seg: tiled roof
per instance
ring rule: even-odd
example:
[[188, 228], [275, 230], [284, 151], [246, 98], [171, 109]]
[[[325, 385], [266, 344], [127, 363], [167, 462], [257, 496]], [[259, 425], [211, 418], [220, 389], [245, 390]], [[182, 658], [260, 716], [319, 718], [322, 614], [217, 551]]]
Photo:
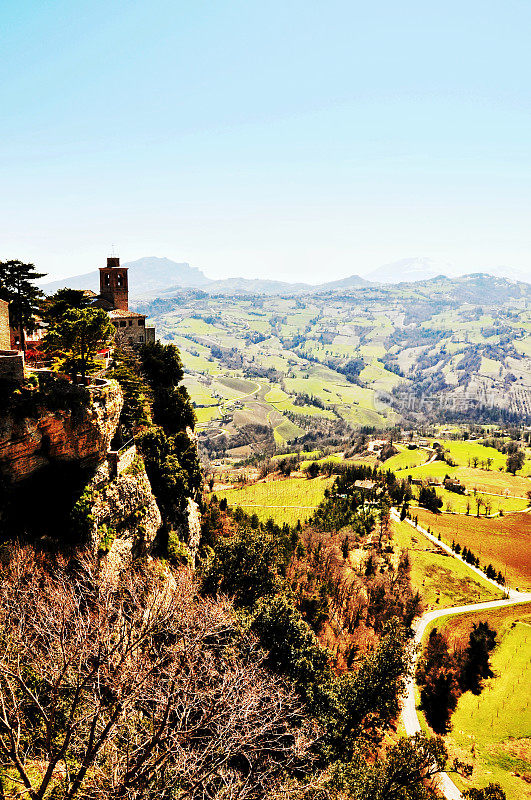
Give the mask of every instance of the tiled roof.
[[124, 310], [114, 309], [108, 312], [110, 319], [137, 318], [145, 318], [145, 315], [135, 312], [128, 310]]
[[376, 482], [371, 480], [357, 480], [353, 483], [356, 488], [367, 489], [369, 490], [374, 488], [376, 486]]

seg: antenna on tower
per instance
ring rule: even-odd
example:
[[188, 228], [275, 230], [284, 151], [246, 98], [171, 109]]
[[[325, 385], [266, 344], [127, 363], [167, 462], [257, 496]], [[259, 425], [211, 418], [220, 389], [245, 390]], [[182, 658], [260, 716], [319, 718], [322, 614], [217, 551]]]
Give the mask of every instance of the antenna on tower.
[[117, 257], [116, 248], [114, 244], [112, 244], [111, 247], [111, 251], [109, 255], [111, 257], [115, 258]]

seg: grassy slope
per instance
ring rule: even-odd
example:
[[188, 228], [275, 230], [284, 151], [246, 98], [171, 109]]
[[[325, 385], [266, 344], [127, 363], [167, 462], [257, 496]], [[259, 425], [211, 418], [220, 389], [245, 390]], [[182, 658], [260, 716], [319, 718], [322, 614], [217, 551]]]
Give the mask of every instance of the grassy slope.
[[288, 523], [292, 525], [296, 524], [298, 519], [303, 521], [312, 515], [312, 511], [323, 499], [325, 489], [333, 482], [332, 478], [317, 478], [309, 480], [305, 478], [292, 478], [284, 480], [266, 481], [238, 488], [216, 491], [218, 499], [225, 498], [232, 507], [240, 506], [249, 514], [256, 513], [261, 521], [266, 521], [270, 516], [278, 524]]
[[394, 540], [400, 549], [408, 549], [411, 565], [411, 578], [414, 589], [419, 591], [426, 608], [447, 607], [486, 600], [499, 599], [500, 595], [492, 585], [473, 574], [469, 568], [459, 560], [437, 553], [433, 545], [421, 534], [416, 532], [406, 522], [392, 522]]
[[[467, 507], [469, 506], [469, 513], [473, 515], [477, 513], [476, 497], [472, 492], [468, 495], [461, 495], [447, 490], [441, 487], [436, 487], [437, 494], [442, 499], [444, 504], [441, 510], [447, 512], [463, 515], [467, 513]], [[487, 516], [498, 514], [500, 510], [504, 513], [516, 511], [522, 511], [529, 506], [529, 501], [517, 498], [509, 497], [501, 497], [483, 492], [477, 492], [477, 500], [490, 504], [490, 510]], [[485, 515], [485, 506], [481, 505], [480, 515]]]
[[472, 459], [476, 458], [480, 461], [485, 461], [490, 457], [492, 460], [492, 468], [497, 469], [501, 467], [505, 468], [506, 460], [507, 457], [494, 448], [490, 447], [486, 447], [476, 442], [462, 441], [442, 440], [441, 443], [445, 449], [449, 450], [452, 458], [459, 466], [468, 466]]
[[456, 756], [461, 760], [475, 765], [471, 783], [457, 776], [452, 776], [461, 790], [472, 785], [483, 786], [490, 781], [498, 781], [505, 790], [508, 800], [529, 800], [531, 796], [531, 784], [514, 774], [531, 776], [531, 698], [528, 681], [531, 645], [531, 603], [522, 606], [456, 616], [438, 624], [448, 635], [451, 641], [464, 646], [473, 623], [485, 620], [498, 632], [498, 645], [492, 655], [491, 664], [495, 677], [487, 681], [481, 695], [475, 696], [470, 693], [462, 694], [452, 718], [452, 732], [446, 737], [451, 759]]
[[384, 468], [397, 472], [401, 470], [410, 470], [423, 464], [431, 457], [432, 453], [424, 448], [418, 448], [414, 450], [409, 450], [407, 448], [399, 450], [401, 451], [384, 462]]

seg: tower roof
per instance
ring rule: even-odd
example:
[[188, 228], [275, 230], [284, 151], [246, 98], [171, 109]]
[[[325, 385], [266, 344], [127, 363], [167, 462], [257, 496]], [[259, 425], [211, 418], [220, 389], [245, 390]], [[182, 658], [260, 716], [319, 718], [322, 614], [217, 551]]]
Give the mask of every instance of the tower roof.
[[120, 258], [115, 256], [107, 257], [107, 267], [101, 267], [100, 270], [105, 269], [115, 268], [119, 268], [123, 270], [127, 270], [129, 268], [120, 266]]

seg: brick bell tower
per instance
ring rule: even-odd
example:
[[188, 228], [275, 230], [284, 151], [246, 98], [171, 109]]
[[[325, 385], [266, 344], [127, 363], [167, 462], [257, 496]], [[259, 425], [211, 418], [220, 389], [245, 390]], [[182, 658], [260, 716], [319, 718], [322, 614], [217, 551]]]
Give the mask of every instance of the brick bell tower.
[[100, 296], [110, 303], [114, 309], [123, 310], [128, 310], [128, 268], [124, 267], [120, 267], [120, 258], [112, 256], [107, 258], [107, 266], [99, 269], [100, 275]]

